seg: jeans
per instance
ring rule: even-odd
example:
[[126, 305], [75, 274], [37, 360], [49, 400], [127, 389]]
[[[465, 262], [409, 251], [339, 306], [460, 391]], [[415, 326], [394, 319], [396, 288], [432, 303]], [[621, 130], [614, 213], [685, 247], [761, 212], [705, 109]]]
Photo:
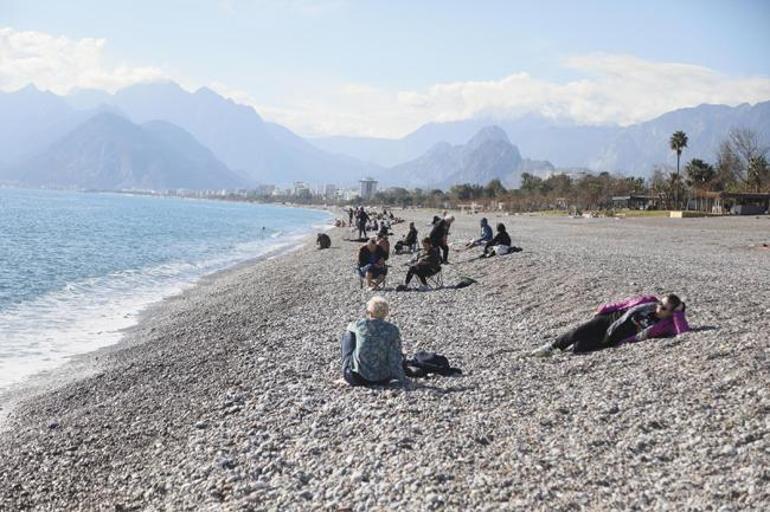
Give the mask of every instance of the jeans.
[[635, 325], [629, 321], [618, 327], [611, 337], [607, 337], [607, 329], [622, 315], [622, 311], [608, 314], [597, 315], [588, 321], [558, 337], [554, 343], [554, 347], [563, 350], [574, 345], [573, 352], [578, 353], [590, 352], [617, 345], [622, 340], [636, 333]]
[[368, 264], [362, 267], [359, 267], [359, 274], [361, 278], [365, 278], [367, 273], [371, 272], [373, 278], [376, 278], [382, 275], [387, 275], [387, 266], [377, 266], [373, 264]]

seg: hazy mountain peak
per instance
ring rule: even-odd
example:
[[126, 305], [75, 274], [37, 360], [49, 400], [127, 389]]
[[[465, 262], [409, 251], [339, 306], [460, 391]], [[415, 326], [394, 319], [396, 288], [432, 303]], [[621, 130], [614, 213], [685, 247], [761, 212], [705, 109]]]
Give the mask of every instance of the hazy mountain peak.
[[490, 125], [482, 128], [473, 136], [469, 142], [470, 146], [476, 146], [487, 141], [497, 141], [510, 143], [508, 136], [503, 129], [496, 125]]

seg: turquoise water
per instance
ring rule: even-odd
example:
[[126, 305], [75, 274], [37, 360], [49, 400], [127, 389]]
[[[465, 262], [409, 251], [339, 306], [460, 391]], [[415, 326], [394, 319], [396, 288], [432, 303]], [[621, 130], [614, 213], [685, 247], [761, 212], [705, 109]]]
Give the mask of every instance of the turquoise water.
[[119, 330], [132, 325], [138, 312], [149, 304], [183, 290], [203, 275], [296, 243], [300, 237], [328, 222], [329, 215], [319, 211], [230, 202], [191, 200], [176, 198], [31, 190], [0, 188], [0, 390], [30, 374], [54, 367], [71, 356], [114, 343], [120, 338]]

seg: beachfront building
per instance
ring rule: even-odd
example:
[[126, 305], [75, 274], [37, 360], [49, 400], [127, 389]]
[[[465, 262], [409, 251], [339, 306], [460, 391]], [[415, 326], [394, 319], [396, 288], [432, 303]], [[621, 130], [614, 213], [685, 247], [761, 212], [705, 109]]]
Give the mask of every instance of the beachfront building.
[[641, 210], [657, 209], [661, 206], [662, 202], [659, 197], [652, 195], [634, 195], [620, 196], [613, 196], [611, 200], [614, 208]]
[[364, 200], [369, 200], [373, 198], [376, 193], [377, 185], [377, 181], [370, 177], [360, 180], [360, 186], [359, 197]]
[[338, 188], [336, 185], [332, 184], [326, 184], [324, 190], [324, 197], [328, 200], [335, 200], [337, 197]]
[[715, 192], [701, 191], [696, 193], [688, 200], [687, 209], [720, 215], [726, 214], [741, 215], [758, 215], [770, 213], [770, 193], [751, 193]]
[[309, 186], [304, 182], [299, 181], [294, 183], [293, 195], [299, 198], [311, 198], [311, 193]]

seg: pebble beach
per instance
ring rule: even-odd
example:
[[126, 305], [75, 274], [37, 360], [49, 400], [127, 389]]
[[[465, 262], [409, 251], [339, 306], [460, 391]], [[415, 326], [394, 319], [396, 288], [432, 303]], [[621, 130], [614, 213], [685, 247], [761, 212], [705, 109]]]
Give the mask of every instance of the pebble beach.
[[[449, 240], [453, 247], [442, 275], [447, 289], [395, 292], [405, 275], [408, 256], [393, 256], [384, 295], [391, 307], [390, 320], [401, 329], [406, 355], [422, 350], [439, 352], [464, 371], [461, 376], [414, 379], [412, 388], [352, 388], [340, 382], [339, 339], [347, 323], [361, 316], [372, 292], [360, 289], [352, 268], [358, 246], [348, 228], [331, 229], [332, 248], [318, 251], [311, 240], [290, 253], [245, 264], [207, 278], [191, 289], [152, 307], [117, 346], [83, 357], [86, 374], [22, 398], [9, 409], [0, 428], [0, 510], [283, 510], [373, 511], [378, 510], [766, 510], [770, 499], [770, 248], [770, 217], [586, 219], [582, 218], [488, 215], [490, 223], [504, 222], [520, 253], [479, 260], [480, 249], [461, 251], [464, 242], [477, 236], [480, 215], [457, 215]], [[598, 304], [632, 295], [676, 293], [686, 302], [691, 331], [676, 338], [645, 341], [582, 356], [562, 353], [544, 360], [527, 357], [531, 350], [591, 316]], [[434, 211], [396, 210], [426, 237]], [[465, 276], [477, 281], [464, 289], [450, 288]], [[395, 226], [391, 245], [407, 230], [407, 222]]]

